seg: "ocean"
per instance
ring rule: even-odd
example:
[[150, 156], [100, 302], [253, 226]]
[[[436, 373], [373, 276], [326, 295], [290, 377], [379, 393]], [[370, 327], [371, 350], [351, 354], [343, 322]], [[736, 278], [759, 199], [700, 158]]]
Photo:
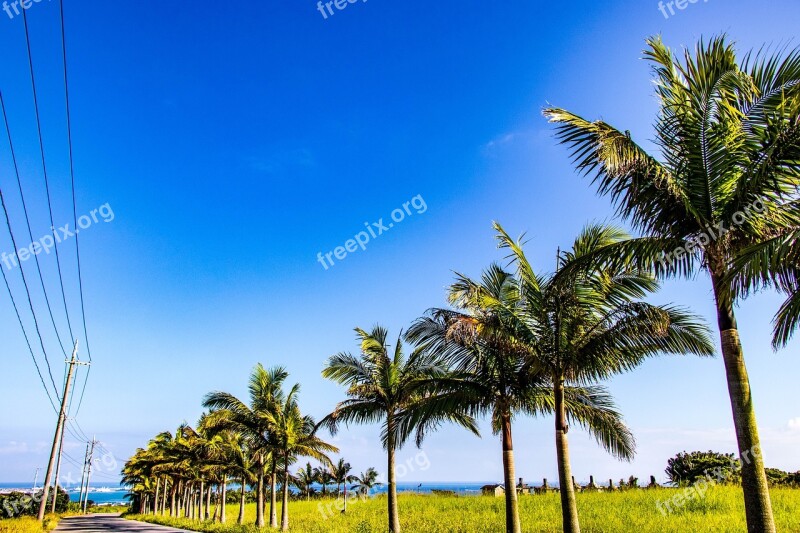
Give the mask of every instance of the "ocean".
[[[490, 483], [482, 482], [467, 482], [463, 483], [451, 482], [398, 482], [398, 492], [413, 492], [425, 494], [431, 494], [434, 490], [451, 491], [462, 496], [471, 496], [480, 495], [481, 487]], [[100, 505], [110, 505], [125, 504], [129, 501], [125, 497], [127, 490], [119, 485], [104, 483], [91, 483], [89, 491], [89, 499]], [[0, 492], [7, 492], [11, 490], [20, 490], [31, 491], [31, 485], [24, 483], [0, 483]], [[79, 487], [68, 487], [67, 490], [72, 501], [78, 501], [79, 495]], [[385, 485], [371, 491], [372, 495], [382, 494], [388, 490]], [[328, 485], [328, 493], [335, 492], [336, 487]], [[229, 485], [229, 490], [236, 490], [236, 484]]]
[[[117, 484], [110, 483], [91, 483], [89, 489], [89, 499], [100, 505], [115, 505], [129, 503], [124, 497], [127, 493], [127, 490]], [[32, 488], [31, 483], [0, 483], [0, 492], [8, 492], [12, 490], [20, 490], [30, 492]], [[77, 502], [80, 494], [80, 486], [73, 487], [63, 487], [69, 494], [71, 500]], [[41, 484], [36, 487], [41, 489]]]

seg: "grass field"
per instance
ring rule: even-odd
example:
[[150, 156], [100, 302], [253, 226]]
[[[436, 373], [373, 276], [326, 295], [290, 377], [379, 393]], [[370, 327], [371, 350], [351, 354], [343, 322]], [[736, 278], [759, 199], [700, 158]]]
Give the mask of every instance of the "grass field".
[[[742, 493], [739, 487], [719, 486], [710, 489], [702, 499], [695, 499], [665, 516], [658, 509], [656, 503], [678, 495], [678, 489], [635, 490], [619, 493], [581, 493], [577, 495], [582, 529], [585, 533], [614, 532], [731, 532], [746, 531]], [[443, 533], [447, 532], [494, 533], [504, 530], [504, 507], [502, 498], [413, 495], [400, 495], [400, 521], [405, 532]], [[319, 508], [320, 500], [290, 502], [291, 531], [314, 533], [382, 533], [386, 531], [386, 498], [375, 498], [368, 501], [349, 504], [347, 515], [336, 511], [326, 519]], [[522, 528], [524, 532], [559, 532], [561, 524], [559, 495], [552, 493], [538, 496], [521, 496], [520, 505]], [[789, 532], [800, 531], [800, 490], [775, 488], [771, 492], [778, 531]], [[131, 519], [140, 519], [186, 529], [216, 533], [237, 533], [257, 530], [252, 526], [241, 528], [236, 526], [194, 522], [186, 519], [131, 515]], [[247, 523], [253, 524], [255, 517], [255, 505], [250, 503], [246, 508]], [[235, 522], [239, 506], [227, 507], [228, 522]]]

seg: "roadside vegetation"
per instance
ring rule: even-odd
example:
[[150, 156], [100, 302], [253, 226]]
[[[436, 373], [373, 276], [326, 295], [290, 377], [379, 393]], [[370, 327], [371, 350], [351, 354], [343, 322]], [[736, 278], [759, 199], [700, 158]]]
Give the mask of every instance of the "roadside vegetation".
[[10, 519], [0, 519], [0, 533], [39, 533], [51, 531], [56, 528], [61, 517], [54, 514], [49, 514], [45, 516], [44, 523], [40, 523], [34, 516], [27, 516]]

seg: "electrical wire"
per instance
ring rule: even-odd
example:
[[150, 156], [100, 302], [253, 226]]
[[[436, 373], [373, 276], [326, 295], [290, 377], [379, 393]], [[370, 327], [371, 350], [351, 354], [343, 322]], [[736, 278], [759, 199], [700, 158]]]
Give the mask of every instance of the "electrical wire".
[[[31, 298], [30, 292], [21, 262], [19, 267], [26, 293], [31, 313], [32, 313], [36, 331], [44, 356], [49, 376], [55, 392], [56, 399], [60, 401], [61, 398], [58, 392], [58, 388], [55, 383], [46, 350], [44, 346], [44, 342], [41, 334]], [[0, 205], [2, 205], [8, 231], [11, 238], [13, 248], [17, 250], [16, 240], [13, 233], [8, 212], [2, 192], [0, 190]], [[10, 287], [6, 281], [10, 296], [11, 294]], [[6, 279], [5, 272], [3, 272], [4, 279]], [[20, 325], [22, 323], [20, 318]], [[38, 363], [37, 368], [38, 371]]]
[[[2, 93], [0, 91], [0, 103], [12, 161], [22, 205], [29, 237], [31, 242], [34, 242], [31, 224], [23, 190], [17, 161], [11, 134], [10, 127]], [[45, 286], [40, 264], [38, 254], [33, 254], [47, 309], [57, 337], [60, 346], [65, 358], [67, 357], [66, 350], [55, 321], [47, 291]]]
[[[71, 119], [68, 76], [63, 0], [60, 1], [60, 15], [61, 37], [64, 79], [67, 135], [70, 171], [73, 214], [74, 225], [77, 229], [77, 215], [74, 168], [72, 135], [71, 130]], [[83, 288], [79, 241], [78, 233], [76, 231], [75, 238], [75, 243], [79, 289], [81, 313], [87, 352], [89, 363], [92, 360], [87, 331]]]
[[88, 383], [89, 374], [91, 370], [91, 365], [87, 369], [87, 370], [78, 404], [76, 411], [73, 416], [76, 419], [79, 412], [83, 402], [85, 391], [86, 393], [86, 387]]
[[[15, 300], [11, 291], [5, 271], [0, 266], [0, 270], [17, 318], [22, 331], [30, 354], [41, 382], [44, 388], [54, 412], [58, 415], [58, 410], [55, 405], [44, 379], [40, 368], [35, 356], [27, 333], [24, 326]], [[2, 190], [0, 190], [0, 200], [2, 200]], [[4, 199], [3, 201], [3, 209], [4, 207]]]
[[[40, 115], [38, 103], [38, 98], [36, 89], [35, 78], [26, 12], [23, 8], [23, 21], [24, 25], [29, 66], [36, 121], [43, 172], [51, 228], [55, 227], [47, 170]], [[61, 292], [70, 338], [74, 339], [66, 298], [60, 259], [57, 243], [54, 248]]]

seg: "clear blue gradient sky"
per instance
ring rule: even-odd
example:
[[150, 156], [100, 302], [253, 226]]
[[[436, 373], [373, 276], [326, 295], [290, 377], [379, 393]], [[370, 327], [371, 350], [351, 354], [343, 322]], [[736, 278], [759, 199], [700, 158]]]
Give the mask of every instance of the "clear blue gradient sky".
[[[608, 200], [596, 197], [587, 180], [577, 176], [539, 111], [549, 103], [610, 122], [646, 144], [657, 108], [648, 65], [640, 59], [645, 38], [660, 32], [671, 47], [693, 46], [699, 37], [727, 31], [742, 49], [794, 42], [800, 8], [796, 1], [715, 0], [695, 3], [666, 20], [655, 2], [483, 2], [402, 0], [358, 2], [324, 20], [312, 0], [285, 2], [71, 1], [66, 10], [79, 215], [108, 202], [116, 217], [81, 233], [88, 324], [94, 364], [78, 422], [121, 461], [155, 434], [198, 419], [204, 393], [222, 389], [245, 397], [247, 376], [254, 364], [284, 365], [302, 386], [302, 406], [317, 418], [327, 414], [344, 392], [319, 376], [325, 359], [337, 351], [357, 349], [352, 328], [382, 323], [396, 335], [429, 307], [441, 306], [454, 269], [472, 275], [504, 255], [495, 248], [490, 222], [498, 219], [513, 235], [528, 231], [530, 255], [540, 269], [550, 269], [557, 246], [567, 247], [585, 222], [613, 218]], [[609, 383], [638, 440], [638, 456], [632, 464], [615, 462], [578, 429], [571, 433], [573, 467], [577, 479], [663, 476], [667, 458], [682, 450], [736, 450], [721, 359], [662, 358]], [[796, 342], [778, 355], [770, 351], [770, 321], [781, 299], [767, 292], [742, 303], [739, 316], [768, 466], [799, 470], [800, 406], [793, 398], [800, 369]], [[0, 297], [1, 346], [0, 481], [28, 481], [45, 462], [55, 418], [42, 392], [6, 294]], [[28, 10], [57, 225], [71, 221], [58, 35], [58, 2], [42, 1]], [[0, 77], [34, 221], [34, 236], [45, 235], [48, 227], [21, 19], [0, 12]], [[501, 480], [500, 443], [485, 426], [482, 440], [450, 426], [425, 441], [430, 468], [400, 481]], [[528, 479], [556, 478], [552, 419], [519, 419], [514, 427], [518, 474]], [[429, 206], [326, 271], [316, 259], [417, 195]], [[354, 427], [334, 439], [357, 471], [386, 464], [374, 427]], [[688, 305], [714, 323], [709, 281], [704, 278], [668, 283], [652, 300]], [[5, 142], [0, 142], [0, 180], [19, 240], [28, 243]], [[63, 247], [69, 308], [78, 320], [73, 241]], [[58, 382], [64, 371], [44, 315], [40, 317]], [[50, 293], [58, 296], [53, 254], [41, 257]], [[68, 434], [66, 450], [80, 460], [84, 445]], [[23, 299], [18, 271], [12, 271], [14, 294]], [[4, 229], [0, 234], [0, 251], [12, 250]], [[409, 445], [399, 460], [418, 453]], [[36, 309], [44, 306], [34, 284]]]

